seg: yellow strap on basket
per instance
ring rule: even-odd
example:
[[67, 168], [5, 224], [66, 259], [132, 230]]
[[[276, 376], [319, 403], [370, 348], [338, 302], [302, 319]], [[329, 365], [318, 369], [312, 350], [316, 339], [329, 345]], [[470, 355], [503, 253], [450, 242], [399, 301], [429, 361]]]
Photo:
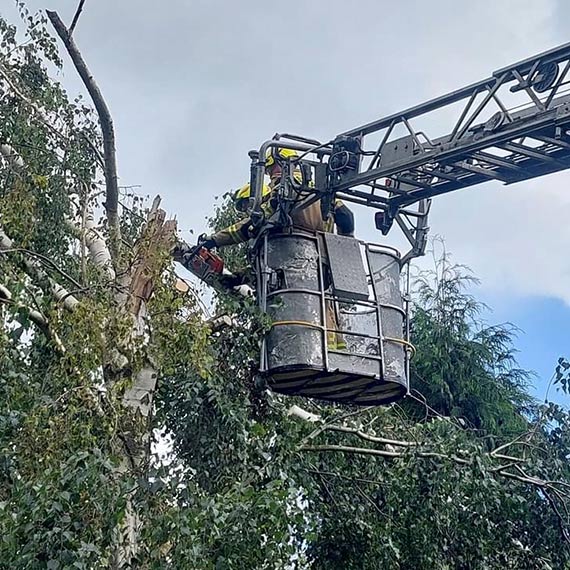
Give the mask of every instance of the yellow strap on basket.
[[272, 323], [270, 327], [279, 326], [286, 326], [290, 325], [303, 326], [316, 329], [321, 331], [325, 330], [323, 326], [308, 322], [302, 321], [290, 320], [285, 321], [277, 321]]
[[384, 342], [385, 341], [403, 345], [405, 347], [412, 353], [412, 357], [415, 356], [416, 352], [416, 348], [413, 344], [409, 342], [404, 339], [401, 339], [389, 337], [383, 337]]

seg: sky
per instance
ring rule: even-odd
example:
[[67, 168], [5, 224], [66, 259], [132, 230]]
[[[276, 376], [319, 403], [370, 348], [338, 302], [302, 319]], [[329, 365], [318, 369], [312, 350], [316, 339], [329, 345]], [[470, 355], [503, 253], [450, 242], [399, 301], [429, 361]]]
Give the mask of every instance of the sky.
[[[564, 0], [403, 0], [391, 3], [385, 0], [315, 0], [287, 3], [252, 0], [170, 0], [166, 3], [135, 0], [87, 0], [74, 36], [114, 116], [121, 185], [140, 185], [143, 195], [161, 194], [163, 207], [178, 217], [181, 236], [188, 241], [206, 229], [205, 219], [212, 211], [214, 197], [245, 183], [250, 175], [247, 152], [278, 132], [295, 133], [322, 140], [489, 76], [495, 70], [570, 40], [570, 4]], [[455, 261], [469, 266], [482, 282], [474, 293], [494, 310], [486, 315], [490, 323], [510, 321], [522, 330], [516, 342], [521, 366], [537, 371], [534, 393], [542, 399], [559, 355], [570, 356], [570, 259], [567, 245], [570, 241], [570, 172], [565, 172], [510, 186], [490, 183], [436, 198], [429, 221], [432, 233], [442, 236]], [[28, 0], [30, 9], [55, 9], [69, 25], [78, 0]], [[373, 229], [372, 212], [356, 209], [357, 234], [365, 240], [380, 241], [381, 235]], [[71, 94], [84, 90], [67, 58], [61, 80]], [[16, 23], [17, 14], [12, 0], [0, 0], [0, 14]], [[550, 392], [551, 399], [570, 404], [570, 398]]]

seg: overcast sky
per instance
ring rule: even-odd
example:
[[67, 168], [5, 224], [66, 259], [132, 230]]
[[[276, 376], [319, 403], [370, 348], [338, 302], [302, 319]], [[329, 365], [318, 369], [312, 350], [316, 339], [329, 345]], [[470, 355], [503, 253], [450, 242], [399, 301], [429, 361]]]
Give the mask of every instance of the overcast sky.
[[[308, 0], [301, 2], [198, 0], [161, 2], [140, 0], [87, 0], [74, 36], [114, 115], [118, 144], [118, 159], [121, 184], [142, 184], [144, 194], [162, 194], [164, 207], [177, 215], [183, 238], [190, 239], [189, 228], [202, 233], [214, 197], [247, 181], [249, 169], [247, 152], [277, 132], [291, 132], [326, 140], [343, 131], [487, 77], [496, 69], [570, 40], [570, 3], [560, 0], [402, 0], [398, 2], [382, 0]], [[546, 375], [558, 354], [570, 355], [567, 339], [570, 332], [570, 223], [570, 173], [561, 173], [508, 187], [491, 183], [435, 199], [430, 222], [432, 232], [443, 236], [456, 261], [469, 265], [483, 282], [478, 294], [493, 305], [499, 318], [514, 321], [527, 331], [520, 345], [525, 351], [522, 361]], [[65, 22], [71, 22], [78, 0], [29, 0], [29, 7], [56, 9]], [[381, 237], [372, 227], [372, 212], [357, 211], [357, 233], [366, 239], [379, 241]], [[63, 80], [70, 93], [82, 89], [67, 59]], [[17, 18], [11, 0], [1, 0], [0, 12], [15, 22]]]

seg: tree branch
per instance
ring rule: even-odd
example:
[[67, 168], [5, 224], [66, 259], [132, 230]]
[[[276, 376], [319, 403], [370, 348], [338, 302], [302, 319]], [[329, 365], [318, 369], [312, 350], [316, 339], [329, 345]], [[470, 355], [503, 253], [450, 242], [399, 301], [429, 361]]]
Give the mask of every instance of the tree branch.
[[0, 144], [0, 153], [6, 160], [12, 169], [17, 172], [21, 172], [24, 167], [24, 162], [22, 158], [18, 152], [11, 146], [7, 144]]
[[100, 232], [95, 223], [92, 212], [90, 212], [85, 215], [83, 230], [70, 220], [67, 221], [67, 225], [74, 234], [75, 237], [85, 242], [89, 257], [95, 266], [99, 267], [105, 274], [112, 283], [115, 279], [115, 272], [113, 268], [111, 256], [104, 237]]
[[[317, 445], [313, 446], [302, 446], [298, 451], [320, 452], [324, 451], [352, 453], [358, 454], [379, 456], [393, 459], [396, 458], [404, 457], [404, 452], [388, 450], [381, 450], [370, 448], [362, 448], [339, 445]], [[428, 458], [449, 459], [456, 463], [464, 465], [469, 464], [469, 460], [436, 452], [422, 451], [415, 451], [414, 455], [424, 458]]]
[[45, 11], [58, 35], [64, 44], [71, 58], [73, 63], [92, 99], [98, 114], [103, 137], [104, 157], [104, 170], [106, 185], [106, 196], [105, 207], [108, 219], [110, 234], [110, 249], [115, 265], [119, 264], [119, 259], [121, 242], [118, 209], [118, 200], [119, 196], [114, 127], [110, 112], [99, 88], [96, 83], [72, 37], [57, 13], [53, 11]]
[[[65, 308], [69, 310], [74, 310], [80, 302], [64, 288], [52, 279], [48, 275], [40, 264], [34, 259], [30, 259], [26, 257], [22, 256], [20, 263], [25, 272], [40, 285], [43, 289], [47, 288], [52, 295], [57, 301], [62, 303]], [[19, 249], [15, 247], [11, 239], [5, 233], [0, 226], [0, 253], [7, 253]]]
[[80, 0], [79, 4], [71, 24], [69, 30], [69, 36], [71, 36], [72, 35], [82, 11], [84, 6], [85, 0]]
[[0, 303], [12, 306], [19, 311], [24, 311], [27, 316], [49, 340], [52, 340], [58, 352], [63, 355], [66, 351], [66, 349], [58, 334], [51, 329], [47, 320], [42, 313], [14, 300], [10, 291], [4, 286], [0, 284]]
[[413, 447], [418, 445], [418, 443], [399, 440], [395, 440], [381, 437], [373, 436], [356, 429], [343, 426], [336, 426], [332, 425], [324, 428], [324, 431], [333, 431], [351, 434], [355, 435], [361, 439], [372, 442], [401, 447]]
[[[339, 445], [317, 445], [313, 446], [303, 446], [298, 449], [302, 452], [334, 452], [351, 453], [365, 455], [370, 455], [392, 459], [403, 457], [409, 453], [368, 448], [361, 448]], [[505, 470], [512, 466], [506, 465], [498, 469], [492, 469], [491, 472], [498, 475], [543, 489], [547, 489], [556, 490], [555, 485], [561, 483], [557, 481], [550, 481], [528, 475], [517, 465], [513, 466], [520, 474]], [[423, 458], [434, 458], [448, 460], [461, 465], [467, 465], [472, 464], [470, 460], [458, 457], [454, 455], [449, 455], [436, 452], [420, 451], [416, 451], [413, 455]]]

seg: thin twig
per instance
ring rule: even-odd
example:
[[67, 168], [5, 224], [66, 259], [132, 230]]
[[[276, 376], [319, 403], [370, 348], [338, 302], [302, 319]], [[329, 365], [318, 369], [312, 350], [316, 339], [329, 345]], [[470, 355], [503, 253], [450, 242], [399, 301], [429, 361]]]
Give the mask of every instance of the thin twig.
[[359, 482], [371, 484], [381, 486], [387, 486], [386, 482], [375, 480], [349, 476], [338, 473], [327, 471], [323, 471], [316, 469], [305, 469], [306, 472], [317, 475], [322, 475], [334, 477], [346, 480], [352, 482]]
[[78, 289], [82, 289], [82, 285], [80, 284], [72, 277], [60, 268], [49, 258], [43, 255], [28, 249], [15, 247], [16, 248], [4, 248], [0, 249], [0, 253], [6, 254], [7, 253], [13, 253], [20, 252], [38, 259], [53, 269], [72, 284]]
[[4, 295], [0, 299], [0, 303], [12, 306], [17, 310], [24, 310], [30, 321], [35, 324], [40, 331], [45, 335], [47, 339], [53, 341], [57, 352], [62, 355], [66, 353], [66, 349], [58, 334], [50, 328], [49, 323], [45, 316], [40, 312], [38, 304], [34, 296], [32, 294], [32, 299], [38, 310], [33, 309], [12, 299], [11, 294], [8, 289], [1, 285], [0, 286], [0, 290]]
[[547, 489], [543, 489], [542, 491], [552, 509], [556, 515], [560, 531], [565, 541], [570, 544], [570, 537], [568, 531], [566, 527], [567, 521], [565, 521], [558, 508], [555, 501], [551, 496]]
[[381, 516], [387, 516], [374, 501], [364, 492], [358, 484], [355, 485], [357, 491], [367, 502], [371, 504], [375, 511], [376, 510]]
[[[33, 279], [36, 280], [42, 289], [48, 289], [55, 299], [63, 304], [68, 310], [74, 310], [80, 302], [77, 299], [69, 294], [67, 290], [52, 279], [43, 268], [41, 264], [35, 259], [30, 259], [22, 255], [22, 259], [18, 261], [23, 270]], [[0, 253], [5, 251], [18, 249], [14, 245], [11, 239], [6, 234], [0, 225]]]

